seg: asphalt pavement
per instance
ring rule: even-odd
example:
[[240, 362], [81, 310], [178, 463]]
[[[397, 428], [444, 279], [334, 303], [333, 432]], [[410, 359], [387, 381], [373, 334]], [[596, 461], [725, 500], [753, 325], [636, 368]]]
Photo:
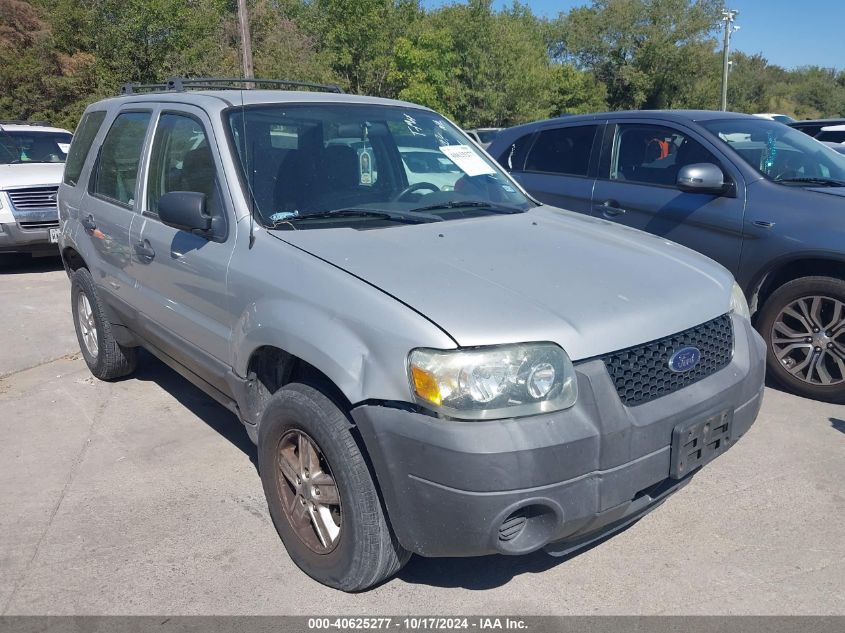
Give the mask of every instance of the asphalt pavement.
[[845, 407], [811, 401], [768, 388], [758, 422], [737, 445], [698, 474], [689, 485], [633, 527], [586, 552], [564, 561], [540, 553], [519, 558], [497, 556], [473, 559], [413, 559], [397, 577], [368, 592], [350, 596], [319, 585], [299, 571], [290, 560], [270, 521], [257, 470], [255, 450], [235, 417], [154, 358], [144, 353], [136, 376], [107, 384], [92, 378], [79, 354], [70, 314], [68, 281], [57, 259], [0, 261], [0, 614], [295, 614], [299, 615], [456, 614], [845, 614]]

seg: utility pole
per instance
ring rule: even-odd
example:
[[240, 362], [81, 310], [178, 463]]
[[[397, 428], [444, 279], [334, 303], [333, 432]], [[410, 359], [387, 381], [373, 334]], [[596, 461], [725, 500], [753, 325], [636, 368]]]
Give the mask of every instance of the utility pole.
[[728, 77], [730, 66], [730, 41], [731, 33], [739, 29], [739, 27], [733, 24], [740, 11], [727, 9], [722, 11], [722, 20], [725, 24], [724, 29], [723, 62], [721, 93], [721, 111], [727, 111], [727, 89]]
[[240, 24], [244, 79], [254, 79], [251, 38], [246, 0], [238, 0], [238, 12]]

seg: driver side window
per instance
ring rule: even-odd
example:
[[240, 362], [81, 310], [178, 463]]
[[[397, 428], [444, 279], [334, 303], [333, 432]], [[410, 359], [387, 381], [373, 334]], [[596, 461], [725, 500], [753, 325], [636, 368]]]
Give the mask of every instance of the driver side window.
[[147, 212], [157, 216], [159, 201], [164, 194], [174, 191], [188, 191], [204, 193], [206, 197], [206, 207], [211, 217], [220, 217], [222, 213], [217, 183], [215, 164], [204, 129], [199, 121], [189, 116], [170, 113], [165, 113], [160, 116], [153, 145], [147, 187]]
[[618, 126], [613, 148], [611, 164], [610, 179], [653, 185], [675, 186], [679, 170], [685, 166], [700, 163], [720, 164], [716, 157], [697, 141], [672, 128], [654, 125], [624, 124]]

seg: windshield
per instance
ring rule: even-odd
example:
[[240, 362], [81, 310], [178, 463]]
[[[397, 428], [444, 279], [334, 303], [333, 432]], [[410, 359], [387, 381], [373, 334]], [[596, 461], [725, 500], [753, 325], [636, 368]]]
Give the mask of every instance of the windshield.
[[700, 123], [707, 129], [733, 148], [746, 162], [767, 178], [783, 184], [811, 186], [822, 184], [834, 186], [845, 185], [845, 156], [839, 155], [806, 134], [777, 122], [763, 119], [719, 119]]
[[280, 228], [315, 228], [354, 223], [412, 223], [523, 211], [535, 205], [485, 156], [454, 126], [435, 113], [417, 109], [372, 105], [328, 104], [277, 104], [229, 111], [228, 122], [249, 194], [264, 225]]
[[65, 163], [72, 137], [71, 133], [28, 131], [8, 130], [0, 126], [0, 164], [27, 163]]

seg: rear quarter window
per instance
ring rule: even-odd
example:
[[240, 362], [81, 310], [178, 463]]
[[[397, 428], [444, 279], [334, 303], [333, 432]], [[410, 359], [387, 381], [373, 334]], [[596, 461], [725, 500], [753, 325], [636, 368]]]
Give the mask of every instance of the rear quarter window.
[[84, 115], [78, 126], [73, 138], [66, 162], [63, 179], [64, 183], [73, 186], [77, 184], [94, 139], [106, 116], [106, 111], [93, 111]]
[[508, 145], [505, 149], [496, 159], [499, 163], [509, 171], [522, 171], [525, 164], [525, 160], [532, 143], [534, 136], [533, 132], [522, 136], [512, 143]]

